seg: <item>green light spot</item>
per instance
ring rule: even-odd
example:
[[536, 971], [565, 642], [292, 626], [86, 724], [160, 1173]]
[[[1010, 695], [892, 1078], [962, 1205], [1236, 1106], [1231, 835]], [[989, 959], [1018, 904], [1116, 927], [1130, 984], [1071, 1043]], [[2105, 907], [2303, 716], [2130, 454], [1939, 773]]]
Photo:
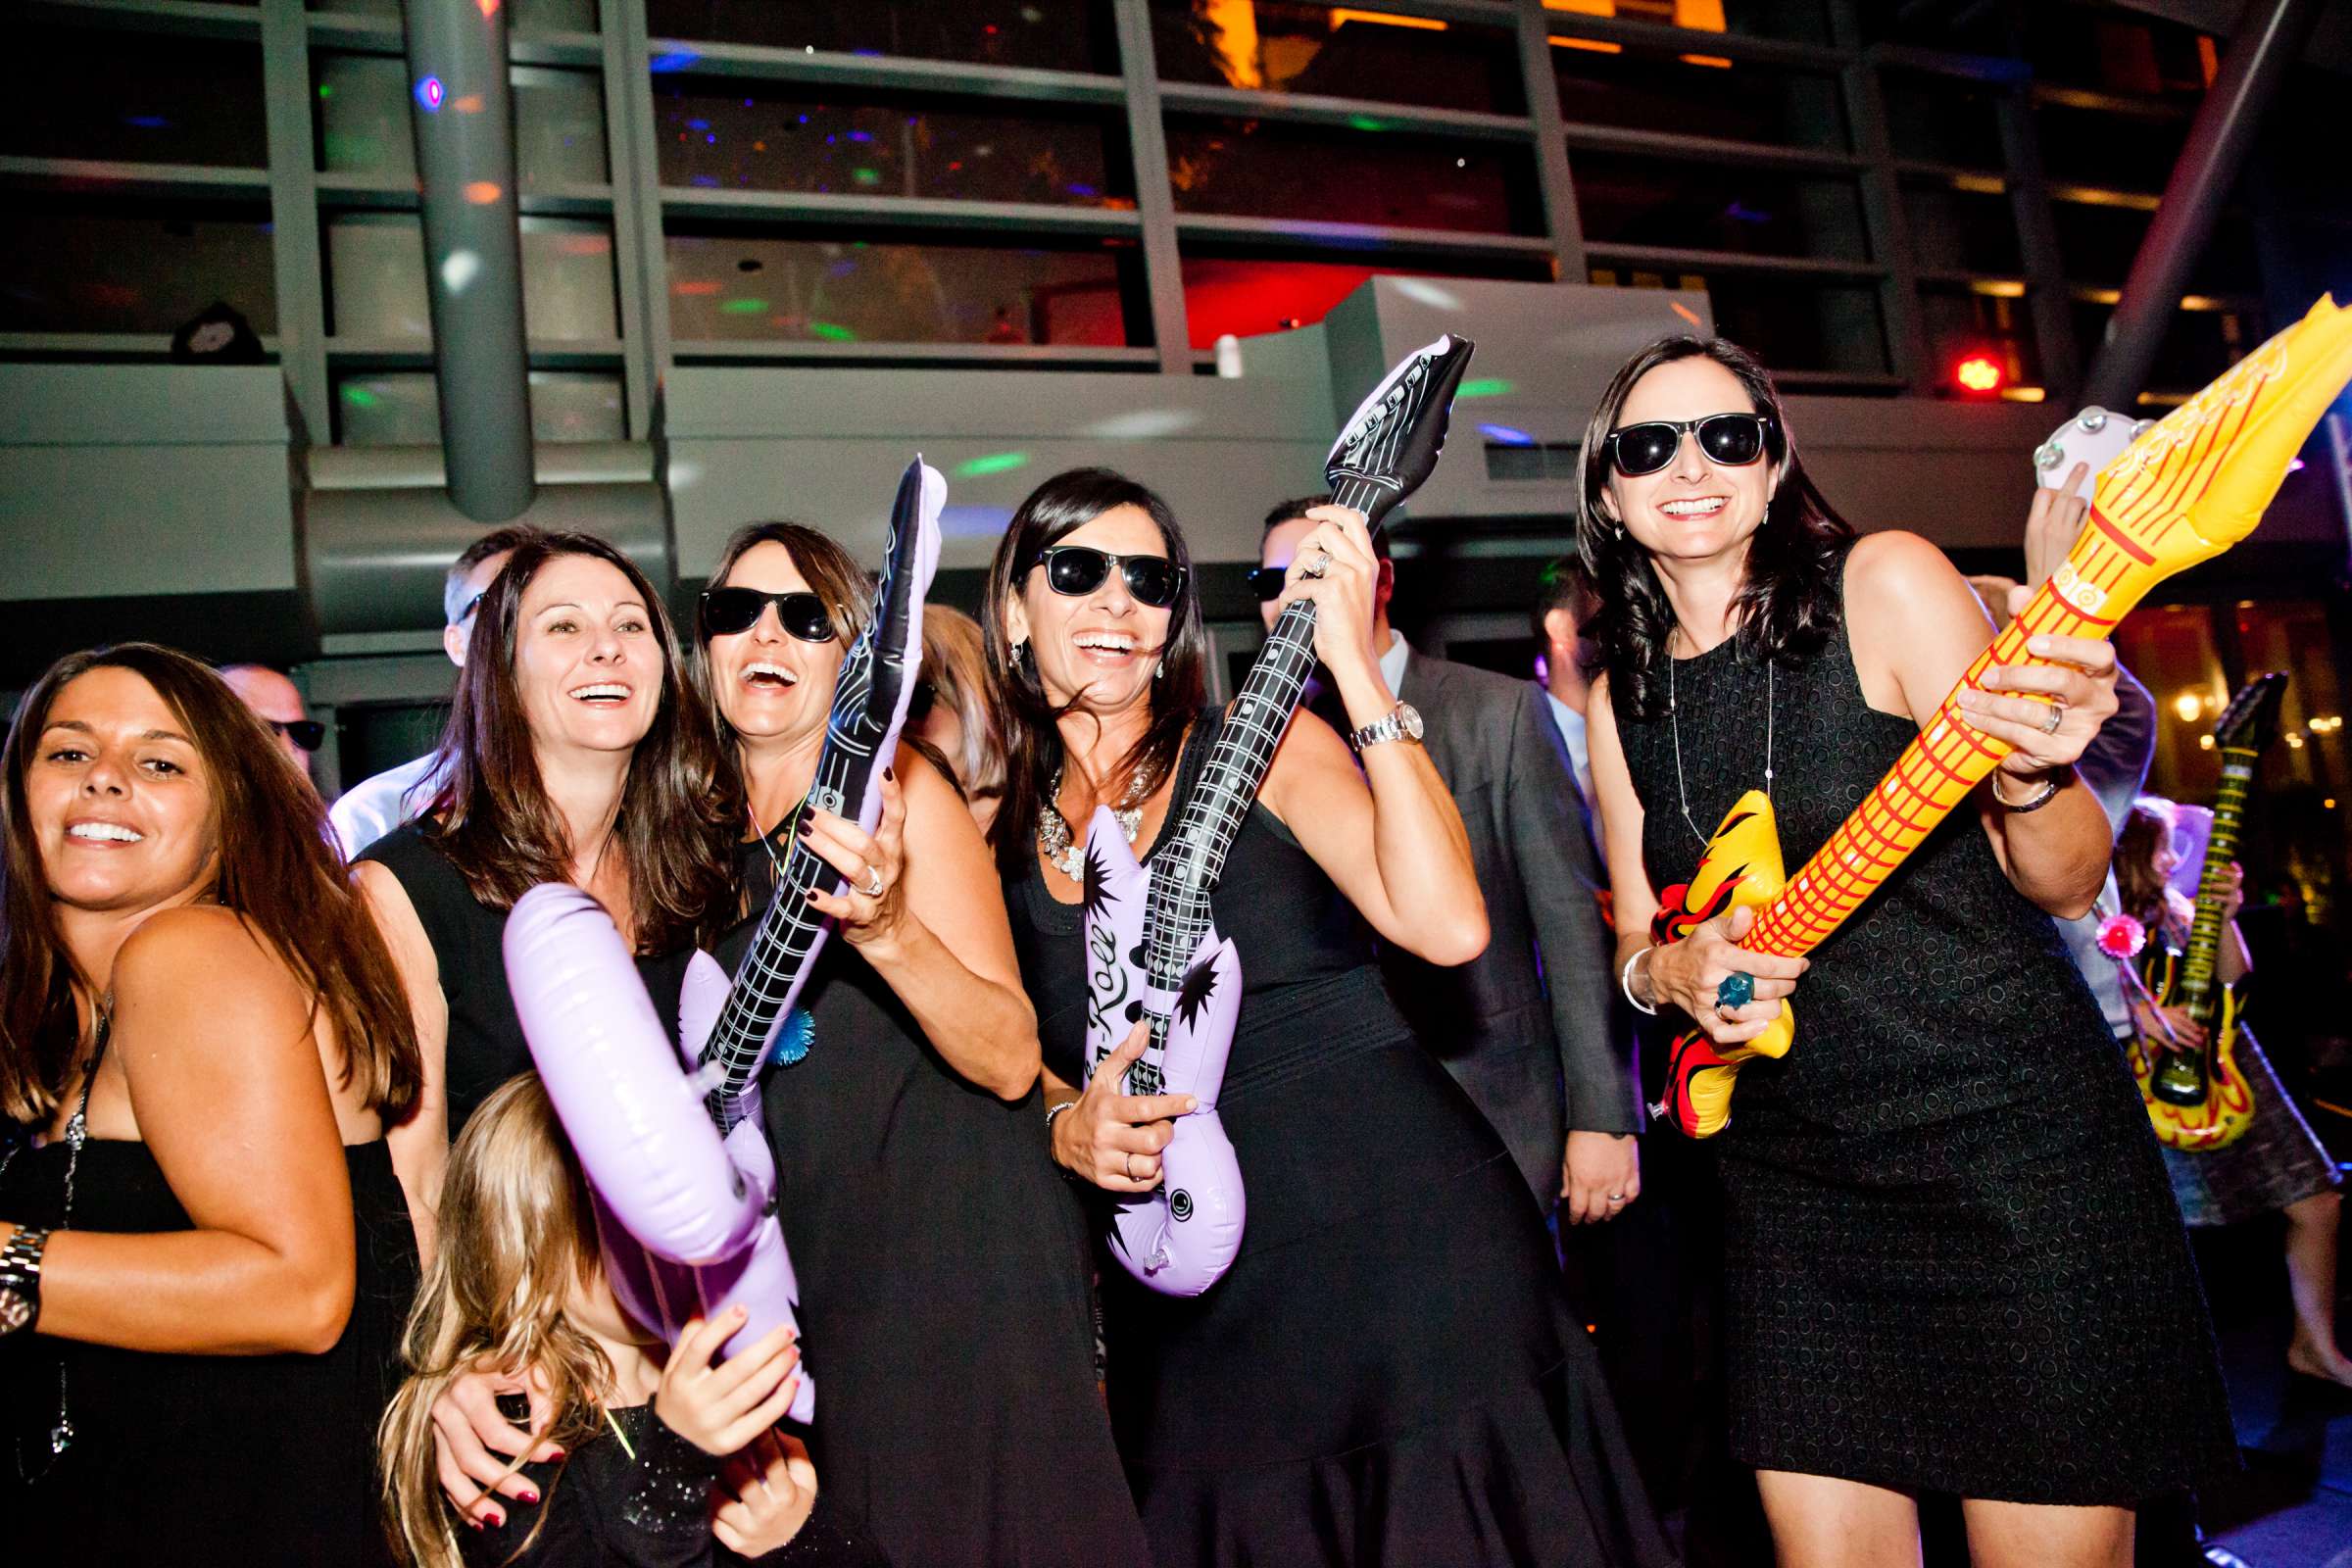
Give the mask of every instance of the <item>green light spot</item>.
[[1359, 115], [1348, 117], [1348, 123], [1351, 128], [1375, 132], [1385, 130], [1386, 126], [1384, 122], [1374, 117]]
[[957, 466], [955, 471], [960, 477], [975, 477], [1012, 471], [1025, 466], [1030, 461], [1029, 455], [1023, 452], [1006, 452], [971, 459]]
[[858, 342], [856, 331], [844, 325], [825, 321], [810, 321], [808, 329], [812, 336], [835, 342]]
[[346, 385], [343, 390], [344, 399], [354, 407], [366, 409], [375, 407], [380, 401], [378, 395], [366, 387], [358, 385]]
[[1470, 400], [1506, 395], [1515, 390], [1515, 383], [1510, 380], [1501, 378], [1467, 379], [1459, 385], [1455, 395], [1457, 400]]
[[737, 315], [758, 315], [767, 313], [770, 303], [761, 299], [733, 299], [723, 303], [718, 307], [720, 314]]
[[879, 184], [881, 180], [880, 172], [876, 169], [862, 167], [852, 170], [853, 177], [858, 184], [864, 186], [874, 186]]
[[318, 96], [322, 99], [331, 99], [334, 91], [332, 84], [321, 83], [318, 89]]

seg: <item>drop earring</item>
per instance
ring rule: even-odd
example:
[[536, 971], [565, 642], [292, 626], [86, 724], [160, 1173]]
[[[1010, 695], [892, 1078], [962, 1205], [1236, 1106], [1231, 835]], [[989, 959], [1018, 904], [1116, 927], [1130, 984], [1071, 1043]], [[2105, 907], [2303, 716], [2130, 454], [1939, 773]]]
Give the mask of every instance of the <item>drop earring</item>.
[[1164, 673], [1164, 661], [1155, 661], [1152, 678], [1154, 682], [1159, 681]]

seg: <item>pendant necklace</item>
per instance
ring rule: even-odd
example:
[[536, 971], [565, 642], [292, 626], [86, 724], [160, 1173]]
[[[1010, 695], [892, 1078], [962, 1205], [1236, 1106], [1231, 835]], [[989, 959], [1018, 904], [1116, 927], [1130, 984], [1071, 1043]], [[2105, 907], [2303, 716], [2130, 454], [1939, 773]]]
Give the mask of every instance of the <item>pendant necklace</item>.
[[[1688, 801], [1679, 729], [1679, 712], [1675, 693], [1675, 662], [1669, 645], [1667, 652], [1669, 678], [1669, 711], [1675, 758], [1678, 793], [1683, 817], [1703, 853], [1711, 842], [1707, 834], [1700, 831], [1691, 815]], [[1772, 800], [1772, 790], [1775, 776], [1772, 758], [1773, 740], [1774, 674], [1772, 662], [1767, 659], [1767, 731], [1763, 786], [1768, 802]]]
[[[1049, 800], [1041, 809], [1036, 837], [1049, 861], [1072, 882], [1083, 882], [1083, 846], [1075, 840], [1072, 828], [1057, 807], [1064, 774], [1058, 765], [1052, 781]], [[1113, 808], [1113, 815], [1131, 848], [1135, 844], [1144, 812], [1144, 802], [1152, 792], [1152, 782], [1148, 769], [1139, 769], [1132, 775], [1120, 805]]]

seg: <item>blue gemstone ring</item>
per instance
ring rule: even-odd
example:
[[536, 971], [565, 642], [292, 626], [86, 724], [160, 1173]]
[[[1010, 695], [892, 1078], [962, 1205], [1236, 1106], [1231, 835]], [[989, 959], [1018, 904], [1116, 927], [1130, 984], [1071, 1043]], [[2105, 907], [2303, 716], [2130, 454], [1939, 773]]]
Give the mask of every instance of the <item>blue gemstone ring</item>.
[[1733, 972], [1725, 977], [1716, 990], [1715, 1007], [1720, 1012], [1742, 1006], [1754, 1000], [1754, 977], [1744, 972]]

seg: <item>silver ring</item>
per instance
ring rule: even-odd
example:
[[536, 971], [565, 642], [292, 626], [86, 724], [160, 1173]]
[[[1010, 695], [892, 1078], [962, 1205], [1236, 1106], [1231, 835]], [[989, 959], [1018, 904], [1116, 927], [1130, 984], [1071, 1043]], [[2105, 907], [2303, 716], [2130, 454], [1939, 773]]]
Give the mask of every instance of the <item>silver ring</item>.
[[2066, 709], [2062, 703], [2052, 703], [2050, 707], [2047, 721], [2042, 727], [2045, 734], [2054, 735], [2062, 725]]
[[1301, 568], [1301, 576], [1320, 579], [1325, 575], [1331, 561], [1330, 553], [1319, 548]]
[[867, 883], [861, 891], [869, 898], [880, 898], [884, 891], [884, 883], [878, 868], [869, 865], [867, 869], [869, 874]]
[[1607, 1196], [1607, 1202], [1623, 1204], [1627, 1200], [1625, 1195], [1621, 1194], [1612, 1194]]

